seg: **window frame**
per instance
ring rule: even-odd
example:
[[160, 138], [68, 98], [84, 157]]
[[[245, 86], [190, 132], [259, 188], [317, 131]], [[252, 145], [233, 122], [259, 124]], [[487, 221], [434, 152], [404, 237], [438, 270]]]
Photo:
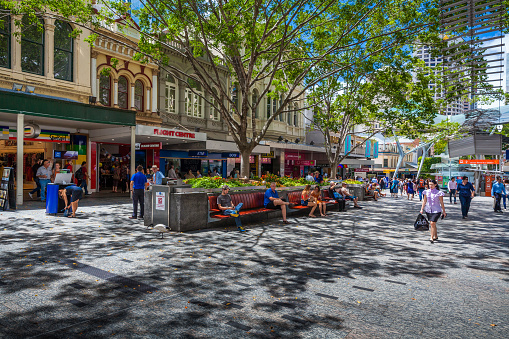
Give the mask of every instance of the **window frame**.
[[[172, 113], [176, 114], [177, 112], [178, 92], [178, 88], [177, 83], [174, 76], [173, 75], [168, 73], [165, 78], [165, 107], [166, 111]], [[169, 97], [170, 89], [174, 89], [175, 94], [173, 98], [173, 110], [170, 109], [169, 101], [170, 103]], [[169, 81], [168, 79], [169, 75], [173, 80], [173, 82]]]
[[[216, 99], [211, 94], [210, 99], [210, 119], [214, 121], [220, 121], [220, 113], [213, 105], [217, 104]], [[212, 90], [217, 97], [218, 95], [218, 93], [216, 89], [214, 88], [212, 88]]]
[[[129, 80], [126, 76], [122, 75], [121, 74], [118, 78], [117, 85], [118, 86], [117, 93], [117, 102], [120, 109], [129, 109], [129, 93], [130, 85]], [[120, 89], [120, 84], [121, 78], [125, 79], [126, 83], [126, 87], [125, 92], [122, 92]], [[122, 107], [120, 104], [121, 100], [120, 99], [121, 92], [123, 94], [125, 94], [126, 98], [125, 103], [126, 101], [126, 107]]]
[[[55, 75], [55, 67], [53, 67], [54, 69], [53, 70], [54, 78], [60, 80], [72, 82], [74, 81], [74, 38], [70, 37], [67, 37], [71, 40], [70, 45], [70, 50], [66, 50], [62, 48], [58, 47], [56, 43], [54, 43], [53, 58], [55, 58], [56, 52], [59, 51], [65, 53], [67, 53], [70, 57], [69, 63], [68, 67], [70, 67], [70, 79], [57, 78]], [[69, 28], [71, 34], [73, 30], [71, 25], [67, 22], [60, 20], [56, 20], [55, 23], [55, 29], [57, 29], [56, 25], [58, 21], [60, 23], [61, 23], [65, 25]]]
[[[139, 80], [135, 80], [134, 87], [134, 106], [136, 110], [136, 111], [143, 112], [144, 112], [144, 108], [145, 92], [145, 87], [144, 83], [141, 80], [137, 79]], [[137, 84], [140, 84], [141, 86], [141, 95], [137, 94], [136, 91]], [[141, 106], [139, 107], [137, 107], [137, 98], [140, 98], [141, 96], [140, 102]]]
[[[111, 75], [106, 75], [100, 74], [99, 85], [99, 100], [98, 100], [102, 105], [106, 106], [111, 107], [112, 103], [112, 94], [111, 87], [112, 79]], [[102, 97], [102, 93], [103, 89], [107, 89], [108, 95], [108, 102], [106, 105], [105, 103], [101, 101]], [[102, 81], [103, 77], [105, 78], [107, 77], [109, 79], [107, 88], [102, 86]]]
[[[42, 39], [42, 42], [37, 42], [27, 38], [23, 33], [21, 36], [20, 46], [21, 48], [21, 55], [23, 55], [23, 48], [24, 42], [29, 44], [33, 44], [38, 45], [41, 49], [41, 71], [40, 73], [28, 71], [23, 69], [23, 59], [21, 62], [21, 66], [22, 72], [38, 75], [44, 76], [45, 74], [44, 59], [45, 61], [45, 30], [44, 26], [45, 22], [41, 17], [39, 20], [42, 24], [43, 27], [41, 32], [39, 31], [37, 25], [34, 26], [34, 24], [27, 21], [27, 23], [23, 23], [23, 25], [28, 24], [35, 27], [29, 27], [31, 28], [35, 28], [39, 34], [40, 32]], [[26, 17], [25, 15], [22, 20]]]
[[0, 36], [5, 36], [7, 41], [7, 53], [6, 58], [7, 56], [7, 62], [5, 66], [1, 64], [0, 65], [1, 68], [4, 68], [11, 69], [12, 65], [11, 62], [11, 25], [12, 23], [10, 14], [9, 16], [8, 14], [4, 20], [4, 26], [6, 23], [7, 29], [7, 31], [2, 31], [4, 30], [0, 29]]
[[[203, 89], [202, 85], [197, 81], [195, 79], [189, 78], [188, 82], [188, 86], [185, 93], [185, 112], [187, 116], [204, 119]], [[194, 90], [194, 93], [190, 88], [191, 86]], [[194, 85], [191, 83], [196, 82]]]

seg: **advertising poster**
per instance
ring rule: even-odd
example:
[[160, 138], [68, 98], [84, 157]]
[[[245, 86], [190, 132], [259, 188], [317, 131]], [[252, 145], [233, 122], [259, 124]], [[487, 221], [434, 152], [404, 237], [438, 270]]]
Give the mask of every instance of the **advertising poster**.
[[165, 210], [165, 192], [156, 192], [156, 210]]

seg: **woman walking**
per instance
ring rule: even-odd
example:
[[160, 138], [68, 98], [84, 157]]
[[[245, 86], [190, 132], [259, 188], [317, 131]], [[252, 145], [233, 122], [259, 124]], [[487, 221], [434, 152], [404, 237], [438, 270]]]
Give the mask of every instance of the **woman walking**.
[[318, 205], [321, 216], [326, 216], [326, 204], [321, 199], [321, 194], [320, 187], [317, 185], [316, 185], [311, 194], [311, 195], [316, 203]]
[[464, 176], [463, 178], [462, 176], [462, 182], [457, 184], [457, 193], [458, 193], [461, 205], [462, 215], [463, 219], [467, 219], [471, 201], [474, 196], [475, 192], [475, 190], [472, 184], [468, 181], [468, 177]]
[[447, 214], [446, 215], [443, 199], [444, 193], [438, 189], [438, 185], [435, 180], [431, 180], [429, 184], [430, 189], [424, 191], [423, 197], [423, 201], [422, 206], [420, 212], [422, 215], [425, 210], [430, 226], [430, 243], [434, 243], [434, 241], [438, 240], [437, 229], [436, 223], [440, 217], [445, 218]]
[[[407, 184], [407, 200], [412, 200], [413, 200], [415, 192], [414, 188], [414, 184], [410, 179]], [[411, 199], [410, 198], [411, 195]]]
[[390, 188], [391, 197], [399, 198], [398, 197], [399, 182], [396, 177], [394, 180], [392, 180]]
[[311, 185], [306, 185], [301, 195], [301, 205], [303, 206], [307, 206], [312, 207], [312, 208], [309, 214], [309, 217], [315, 217], [314, 212], [317, 206], [316, 202], [312, 201], [313, 197], [311, 195], [310, 188], [311, 190]]

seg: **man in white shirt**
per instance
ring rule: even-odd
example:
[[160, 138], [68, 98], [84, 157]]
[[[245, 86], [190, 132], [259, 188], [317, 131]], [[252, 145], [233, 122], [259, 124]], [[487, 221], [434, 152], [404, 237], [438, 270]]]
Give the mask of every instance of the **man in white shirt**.
[[49, 160], [45, 159], [42, 166], [38, 168], [36, 175], [39, 179], [39, 180], [41, 187], [41, 201], [45, 202], [46, 200], [46, 188], [47, 184], [51, 182], [52, 171], [50, 167], [50, 163]]
[[313, 176], [312, 176], [311, 172], [308, 172], [307, 177], [306, 175], [306, 180], [309, 181], [313, 182], [315, 181]]
[[171, 165], [169, 170], [167, 174], [168, 178], [173, 179], [177, 179], [177, 176], [173, 165]]
[[454, 195], [454, 204], [456, 204], [457, 183], [455, 180], [455, 177], [452, 177], [448, 183], [448, 187], [450, 198], [450, 202], [452, 205], [452, 198]]

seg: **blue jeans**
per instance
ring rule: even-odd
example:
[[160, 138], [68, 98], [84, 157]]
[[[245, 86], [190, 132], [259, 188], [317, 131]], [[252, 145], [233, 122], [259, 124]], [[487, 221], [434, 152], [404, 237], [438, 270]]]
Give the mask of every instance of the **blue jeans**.
[[36, 192], [37, 192], [37, 196], [40, 197], [41, 191], [41, 187], [40, 180], [37, 176], [36, 178], [35, 176], [34, 181], [36, 184], [36, 188], [34, 188], [31, 192], [30, 190], [30, 194], [32, 194]]
[[423, 188], [419, 188], [418, 190], [419, 196], [420, 201], [422, 201], [423, 194], [424, 190]]
[[84, 179], [82, 180], [81, 181], [80, 187], [83, 188], [84, 188], [85, 192], [85, 195], [88, 195], [87, 182], [88, 181]]
[[460, 195], [459, 197], [461, 205], [462, 215], [463, 217], [467, 217], [471, 201], [472, 200], [471, 196], [464, 196]]
[[503, 195], [502, 194], [503, 201], [503, 205], [505, 210], [506, 208], [506, 199], [509, 199], [509, 196], [508, 198], [507, 194]]
[[52, 181], [49, 179], [39, 179], [40, 184], [41, 188], [41, 201], [45, 201], [46, 199], [46, 186]]
[[452, 189], [449, 191], [450, 199], [450, 203], [452, 203], [452, 198], [454, 195], [454, 203], [456, 203], [456, 189]]
[[[237, 214], [243, 205], [243, 203], [239, 203], [235, 208], [236, 209], [229, 209], [224, 211], [223, 214], [226, 215]], [[240, 216], [238, 217], [234, 217], [237, 227], [240, 227], [241, 225], [241, 223]]]
[[495, 202], [494, 211], [501, 211], [501, 203], [502, 193], [494, 193]]

